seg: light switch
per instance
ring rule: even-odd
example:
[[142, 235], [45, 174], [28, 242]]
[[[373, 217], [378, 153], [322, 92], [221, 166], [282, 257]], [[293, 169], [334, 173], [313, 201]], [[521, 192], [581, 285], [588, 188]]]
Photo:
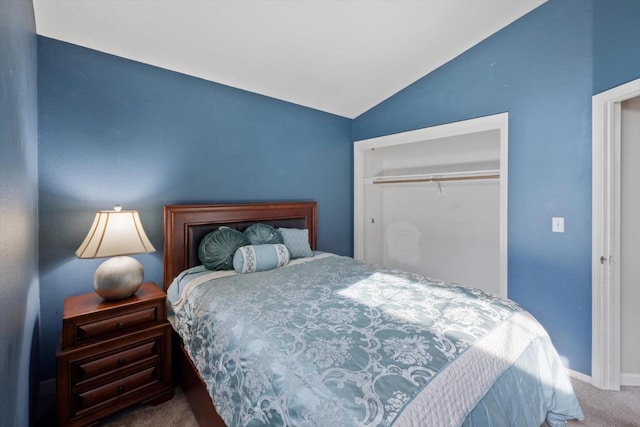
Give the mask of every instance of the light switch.
[[552, 232], [564, 233], [564, 217], [552, 217]]

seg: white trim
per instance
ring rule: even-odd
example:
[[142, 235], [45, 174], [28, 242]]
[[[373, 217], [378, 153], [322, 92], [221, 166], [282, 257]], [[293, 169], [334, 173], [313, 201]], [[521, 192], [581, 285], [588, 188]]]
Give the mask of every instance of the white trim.
[[634, 387], [640, 386], [640, 374], [623, 374], [625, 373], [621, 374], [621, 385], [624, 386], [636, 386]]
[[508, 220], [508, 112], [461, 121], [368, 139], [356, 141], [354, 143], [354, 258], [363, 260], [364, 254], [364, 227], [363, 220], [364, 198], [364, 152], [374, 148], [387, 147], [402, 144], [493, 130], [500, 130], [500, 295], [504, 297], [508, 295], [507, 231]]
[[567, 369], [567, 374], [571, 377], [579, 380], [586, 383], [591, 384], [592, 384], [592, 377], [582, 373], [569, 369]]
[[[621, 379], [621, 386], [631, 386], [636, 387], [640, 386], [640, 374], [625, 374], [623, 373], [620, 375]], [[593, 378], [587, 375], [570, 369], [566, 369], [567, 374], [571, 377], [579, 380], [586, 383], [593, 385]]]
[[364, 177], [364, 158], [362, 146], [358, 146], [358, 140], [354, 144], [354, 258], [361, 260], [364, 260], [364, 224], [362, 220], [364, 213], [364, 181], [358, 177]]
[[[620, 386], [620, 266], [618, 261], [620, 257], [620, 148], [621, 102], [640, 95], [640, 79], [639, 79], [595, 95], [592, 99], [592, 299], [592, 371], [593, 385], [602, 389], [619, 390]], [[604, 256], [604, 264], [600, 261]]]

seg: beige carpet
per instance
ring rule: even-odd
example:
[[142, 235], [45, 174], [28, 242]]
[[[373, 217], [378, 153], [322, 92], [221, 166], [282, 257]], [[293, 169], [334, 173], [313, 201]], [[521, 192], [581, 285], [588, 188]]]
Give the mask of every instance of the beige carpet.
[[607, 391], [596, 388], [587, 383], [572, 378], [573, 386], [585, 415], [585, 420], [581, 422], [577, 421], [570, 421], [567, 426], [594, 427], [636, 427], [640, 426], [640, 387], [622, 387], [620, 391]]
[[162, 404], [155, 406], [147, 406], [143, 405], [135, 406], [127, 410], [122, 411], [100, 422], [100, 426], [119, 427], [198, 427], [196, 420], [184, 395], [181, 388], [177, 386], [174, 398]]
[[[581, 422], [571, 421], [566, 425], [577, 427], [640, 427], [640, 387], [625, 387], [618, 392], [600, 390], [582, 381], [572, 379], [573, 386], [585, 414], [585, 420]], [[155, 407], [149, 406], [138, 406], [119, 413], [103, 421], [100, 425], [112, 427], [197, 427], [197, 423], [181, 389], [177, 387], [174, 399]]]

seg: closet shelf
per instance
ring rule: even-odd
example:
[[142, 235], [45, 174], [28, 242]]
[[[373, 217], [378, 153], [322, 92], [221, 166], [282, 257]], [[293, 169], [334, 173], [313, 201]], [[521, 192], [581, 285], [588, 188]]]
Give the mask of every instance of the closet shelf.
[[370, 178], [365, 178], [365, 183], [370, 184], [386, 184], [401, 183], [424, 182], [436, 182], [459, 181], [500, 179], [500, 169], [498, 161], [488, 161], [486, 162], [481, 162], [433, 166], [396, 169], [389, 169], [381, 172]]

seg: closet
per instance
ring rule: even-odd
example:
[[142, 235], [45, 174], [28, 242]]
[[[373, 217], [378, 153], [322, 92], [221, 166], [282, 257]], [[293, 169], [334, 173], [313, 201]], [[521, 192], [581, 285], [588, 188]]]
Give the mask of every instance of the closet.
[[354, 143], [354, 200], [355, 258], [392, 268], [418, 273], [437, 279], [463, 284], [503, 296], [507, 295], [506, 235], [507, 230], [507, 141], [508, 114], [496, 115], [359, 141]]

